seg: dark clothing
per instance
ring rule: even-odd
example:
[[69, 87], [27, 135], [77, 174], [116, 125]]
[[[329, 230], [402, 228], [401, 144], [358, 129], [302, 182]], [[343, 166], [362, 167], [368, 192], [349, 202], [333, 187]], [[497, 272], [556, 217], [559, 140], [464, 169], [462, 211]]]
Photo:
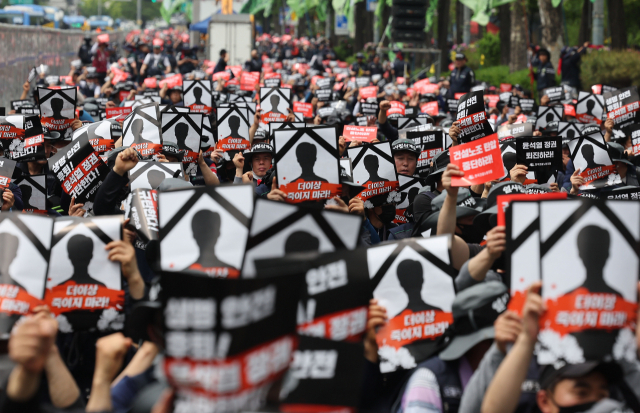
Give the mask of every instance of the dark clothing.
[[260, 59], [259, 58], [255, 58], [248, 61], [247, 60], [246, 67], [247, 69], [252, 72], [261, 72], [262, 68], [262, 63]]
[[537, 90], [541, 90], [546, 88], [556, 86], [555, 75], [555, 71], [552, 64], [550, 62], [542, 63], [538, 61], [537, 72], [533, 74], [537, 82]]
[[[404, 74], [406, 62], [404, 60], [396, 59], [393, 64], [393, 66], [394, 74], [395, 78], [402, 77], [404, 77]], [[407, 66], [407, 71], [409, 70]]]
[[370, 63], [367, 70], [369, 70], [371, 76], [376, 75], [381, 75], [385, 72], [384, 71], [381, 64], [378, 63], [378, 64], [371, 62], [373, 63]]
[[356, 76], [360, 76], [361, 75], [360, 70], [364, 71], [363, 72], [367, 70], [367, 64], [363, 62], [361, 63], [360, 63], [356, 61], [351, 65], [350, 70], [353, 72], [355, 72]]
[[463, 66], [462, 68], [456, 68], [451, 72], [450, 79], [450, 93], [452, 97], [457, 93], [469, 93], [474, 85], [475, 83], [475, 73], [471, 68], [467, 66]]
[[387, 121], [387, 122], [380, 124], [379, 125], [379, 132], [383, 134], [386, 138], [386, 140], [392, 142], [398, 139], [398, 130]]
[[218, 61], [214, 69], [213, 73], [223, 72], [225, 69], [227, 64], [226, 63], [224, 59], [224, 58], [221, 57]]
[[580, 72], [580, 62], [582, 55], [586, 52], [586, 48], [584, 48], [579, 53], [577, 49], [573, 49], [561, 56], [562, 65], [561, 66], [562, 83], [573, 87], [581, 91]]
[[[13, 193], [14, 199], [14, 206], [11, 208], [14, 210], [22, 210], [23, 208], [22, 192], [19, 186], [13, 183], [10, 183], [8, 189], [9, 190]], [[3, 201], [0, 201], [0, 205], [1, 205]], [[1, 197], [1, 193], [0, 191], [0, 195]]]
[[78, 57], [79, 57], [83, 65], [91, 65], [92, 61], [91, 52], [91, 45], [85, 42], [80, 48], [78, 53]]
[[124, 198], [126, 194], [126, 185], [129, 181], [128, 176], [121, 176], [111, 170], [96, 193], [94, 204], [94, 212], [96, 216], [105, 215], [116, 215], [124, 213], [119, 209], [119, 204]]
[[[193, 71], [196, 70], [196, 65], [191, 62], [186, 62], [181, 65], [178, 65], [179, 72], [184, 75]], [[178, 54], [177, 60], [179, 61], [184, 59], [189, 58], [197, 60], [197, 55], [191, 50], [183, 51]]]

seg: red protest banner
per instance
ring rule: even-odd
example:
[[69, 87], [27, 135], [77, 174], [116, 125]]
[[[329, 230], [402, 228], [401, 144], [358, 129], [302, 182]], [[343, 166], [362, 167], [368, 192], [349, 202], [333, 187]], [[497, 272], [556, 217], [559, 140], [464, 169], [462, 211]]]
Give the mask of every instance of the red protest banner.
[[495, 134], [461, 145], [450, 147], [450, 156], [451, 162], [459, 167], [466, 174], [462, 177], [452, 177], [452, 186], [465, 186], [481, 184], [490, 181], [501, 178], [504, 174], [504, 168], [502, 160], [500, 147], [497, 134]]
[[166, 84], [169, 89], [179, 86], [182, 86], [182, 75], [180, 74], [175, 74], [175, 75], [168, 77], [158, 83], [161, 88]]
[[390, 103], [391, 107], [387, 111], [387, 116], [391, 115], [392, 114], [398, 114], [402, 116], [404, 116], [405, 112], [405, 105], [401, 102], [395, 101], [391, 101]]
[[256, 88], [256, 86], [259, 82], [260, 72], [243, 72], [240, 79], [240, 89], [246, 91], [254, 91]]
[[500, 86], [500, 91], [503, 92], [508, 92], [512, 91], [513, 85], [504, 83], [501, 83]]
[[493, 108], [497, 106], [498, 101], [500, 100], [500, 96], [498, 95], [485, 95], [485, 100], [486, 98], [489, 102], [489, 107]]
[[454, 95], [454, 99], [458, 100], [459, 99], [466, 94], [464, 93], [455, 93]]
[[430, 94], [436, 94], [438, 93], [440, 88], [436, 82], [436, 84], [424, 83], [423, 84], [417, 85], [417, 84], [413, 87], [415, 91], [423, 95]]
[[215, 81], [220, 80], [218, 79], [223, 79], [227, 82], [230, 78], [230, 73], [226, 71], [221, 71], [223, 72], [218, 72], [212, 75], [212, 80]]
[[117, 107], [113, 108], [106, 108], [106, 118], [109, 119], [117, 117], [122, 115], [126, 116], [130, 114], [132, 111], [132, 107]]
[[375, 98], [376, 98], [377, 94], [377, 86], [367, 86], [369, 87], [364, 87], [360, 89], [360, 95], [362, 99]]
[[367, 142], [371, 142], [377, 138], [377, 127], [358, 126], [352, 125], [345, 125], [343, 131], [343, 136], [347, 142], [354, 141]]
[[575, 106], [571, 104], [564, 104], [564, 115], [568, 116], [572, 116], [575, 117], [576, 115]]
[[437, 101], [433, 101], [431, 102], [427, 102], [421, 105], [420, 108], [421, 113], [425, 113], [431, 116], [437, 116], [439, 111], [438, 107], [438, 103]]
[[156, 89], [158, 86], [157, 82], [157, 78], [153, 77], [149, 77], [151, 78], [145, 78], [144, 81], [144, 85], [149, 89]]
[[311, 103], [299, 102], [293, 102], [293, 112], [296, 113], [301, 113], [306, 118], [312, 118], [313, 116], [313, 107]]

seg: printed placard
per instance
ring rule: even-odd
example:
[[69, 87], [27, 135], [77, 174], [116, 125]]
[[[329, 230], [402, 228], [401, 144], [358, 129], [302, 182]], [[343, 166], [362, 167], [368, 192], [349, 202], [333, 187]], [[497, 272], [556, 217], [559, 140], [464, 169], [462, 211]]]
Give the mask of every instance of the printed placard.
[[249, 234], [242, 271], [242, 277], [247, 278], [253, 278], [259, 275], [258, 268], [258, 262], [264, 263], [270, 259], [278, 259], [288, 254], [299, 253], [327, 253], [345, 249], [352, 250], [357, 247], [361, 218], [351, 215], [328, 210], [301, 206], [267, 200], [259, 197], [256, 201], [254, 217]]
[[613, 119], [616, 126], [620, 128], [637, 122], [637, 113], [640, 108], [640, 99], [636, 86], [632, 86], [604, 93], [603, 96], [606, 107], [607, 115], [607, 119]]
[[266, 124], [273, 122], [285, 122], [288, 114], [288, 110], [291, 106], [291, 89], [285, 88], [260, 88], [260, 106], [262, 111], [261, 122], [263, 129], [267, 129]]
[[575, 117], [582, 123], [588, 124], [589, 123], [597, 123], [599, 126], [602, 122], [604, 111], [604, 100], [602, 95], [592, 94], [581, 91], [575, 108]]
[[640, 153], [640, 124], [632, 124], [627, 126], [624, 130], [625, 136], [630, 137], [631, 139], [633, 154], [635, 155]]
[[217, 141], [216, 148], [225, 152], [225, 159], [230, 160], [233, 158], [228, 152], [233, 151], [235, 156], [235, 151], [243, 151], [250, 148], [249, 131], [249, 126], [248, 113], [246, 108], [241, 108], [235, 106], [231, 107], [223, 107], [217, 109]]
[[183, 80], [183, 101], [185, 106], [188, 107], [190, 112], [207, 114], [211, 114], [213, 106], [212, 90], [212, 82], [209, 80]]
[[75, 118], [75, 110], [77, 103], [77, 89], [74, 87], [54, 89], [39, 87], [37, 89], [39, 107], [41, 115], [40, 119], [42, 126], [54, 131], [64, 131], [68, 129]]
[[53, 219], [45, 216], [29, 214], [11, 213], [4, 213], [0, 214], [0, 273], [0, 337], [7, 339], [12, 327], [20, 317], [31, 313], [33, 308], [43, 304], [45, 285], [50, 254]]
[[120, 263], [109, 260], [109, 252], [104, 247], [111, 242], [122, 239], [122, 216], [108, 217], [76, 218], [71, 217], [57, 218], [54, 224], [51, 251], [44, 300], [58, 321], [59, 331], [65, 333], [95, 329], [102, 332], [122, 329], [124, 322], [124, 292], [122, 288]]
[[349, 125], [345, 125], [343, 129], [343, 136], [347, 142], [353, 141], [357, 141], [370, 143], [377, 138], [377, 127], [359, 126]]
[[381, 142], [350, 148], [348, 148], [348, 157], [352, 159], [353, 173], [353, 183], [366, 187], [357, 197], [364, 201], [365, 208], [372, 208], [376, 206], [393, 202], [396, 198], [399, 185], [394, 159], [393, 159], [389, 142]]
[[112, 135], [112, 123], [107, 120], [87, 124], [73, 132], [72, 139], [73, 140], [86, 136], [93, 149], [100, 155], [104, 154], [115, 147], [115, 142]]
[[363, 99], [368, 99], [373, 98], [373, 99], [377, 98], [378, 90], [377, 86], [366, 86], [368, 87], [363, 87], [359, 90], [360, 96]]
[[596, 94], [601, 95], [607, 92], [612, 92], [617, 90], [617, 88], [611, 86], [599, 84], [595, 85], [591, 86], [592, 93]]
[[461, 143], [465, 143], [488, 136], [493, 134], [493, 129], [488, 120], [485, 110], [483, 97], [484, 95], [483, 91], [475, 91], [463, 95], [458, 102], [456, 119], [459, 123], [458, 126], [461, 130], [458, 138]]
[[268, 88], [279, 88], [281, 85], [281, 79], [280, 74], [274, 73], [273, 74], [273, 75], [277, 75], [277, 77], [268, 77], [266, 76], [270, 74], [265, 74], [264, 82], [264, 86]]
[[312, 118], [313, 116], [313, 107], [311, 103], [299, 102], [293, 102], [293, 112], [296, 113], [300, 113], [306, 118]]
[[362, 356], [363, 348], [361, 344], [338, 342], [319, 338], [300, 336], [298, 348], [293, 354], [293, 360], [286, 375], [280, 392], [281, 400], [280, 410], [284, 412], [355, 411], [359, 407], [362, 388], [362, 377], [365, 365], [365, 360]]
[[17, 162], [6, 158], [0, 157], [0, 199], [1, 197], [2, 189], [8, 188], [12, 180], [13, 175]]
[[465, 144], [454, 146], [449, 149], [451, 162], [459, 167], [466, 174], [461, 177], [452, 177], [452, 186], [465, 186], [483, 184], [486, 182], [502, 178], [504, 174], [504, 166], [502, 160], [502, 154], [496, 133], [485, 138]]
[[635, 326], [637, 313], [637, 296], [638, 274], [640, 269], [638, 253], [640, 245], [639, 202], [583, 200], [547, 201], [540, 203], [540, 266], [542, 285], [542, 298], [548, 310], [539, 319], [540, 331], [538, 337], [538, 364], [566, 363], [573, 364], [593, 360], [636, 360]]
[[195, 176], [197, 171], [197, 165], [201, 144], [202, 126], [204, 114], [199, 113], [161, 113], [162, 127], [162, 134], [163, 145], [173, 142], [184, 155], [182, 162], [187, 165], [185, 173], [190, 176]]
[[532, 112], [534, 107], [535, 103], [534, 99], [528, 99], [520, 98], [519, 101], [519, 107], [520, 105], [522, 111], [526, 113], [528, 113]]
[[521, 137], [516, 140], [516, 151], [517, 163], [528, 167], [528, 171], [562, 170], [563, 166], [562, 159], [562, 137]]
[[406, 224], [412, 216], [408, 216], [407, 209], [413, 202], [420, 189], [427, 185], [423, 179], [405, 175], [398, 174], [399, 183], [399, 187], [398, 191], [400, 196], [400, 200], [396, 205], [396, 211], [393, 223], [400, 224]]
[[9, 115], [4, 117], [0, 117], [0, 144], [4, 152], [4, 156], [12, 160], [22, 162], [41, 160], [46, 158], [43, 132], [39, 117], [31, 115]]
[[377, 331], [376, 338], [380, 360], [380, 372], [386, 373], [402, 369], [410, 369], [425, 360], [437, 350], [436, 341], [453, 322], [452, 305], [455, 295], [454, 279], [457, 272], [450, 265], [450, 247], [451, 239], [448, 235], [423, 239], [413, 238], [397, 242], [387, 243], [382, 247], [372, 247], [367, 250], [367, 258], [369, 274], [374, 287], [373, 296], [386, 309], [389, 319], [387, 323]]
[[249, 231], [249, 227], [253, 211], [253, 185], [234, 185], [214, 187], [197, 187], [159, 193], [158, 209], [159, 211], [161, 268], [166, 271], [196, 270], [213, 277], [235, 278], [239, 276]]
[[23, 175], [15, 179], [14, 183], [19, 186], [22, 193], [23, 208], [23, 212], [28, 212], [42, 214], [47, 214], [47, 202], [46, 174], [40, 175]]
[[116, 118], [122, 116], [126, 117], [127, 116], [132, 112], [132, 108], [130, 107], [115, 107], [113, 108], [106, 108], [105, 110], [107, 119]]
[[438, 103], [437, 101], [433, 101], [431, 102], [427, 102], [421, 105], [420, 106], [420, 111], [421, 113], [425, 113], [431, 116], [437, 116], [439, 113], [439, 108]]
[[571, 122], [559, 122], [558, 127], [558, 134], [562, 139], [563, 145], [574, 139], [579, 137], [581, 134], [581, 125], [577, 123]]
[[157, 190], [145, 189], [134, 189], [125, 200], [124, 209], [124, 219], [130, 219], [130, 224], [135, 228], [137, 236], [135, 243], [137, 248], [145, 249], [148, 243], [159, 239], [158, 202]]
[[327, 102], [331, 101], [332, 93], [333, 93], [331, 89], [320, 89], [315, 91], [315, 97], [316, 95], [318, 101], [323, 102]]
[[76, 203], [84, 203], [88, 201], [93, 201], [95, 194], [108, 174], [109, 169], [92, 147], [87, 136], [80, 136], [62, 150], [58, 150], [47, 162], [51, 171], [62, 184], [62, 189], [68, 194], [76, 199]]
[[552, 103], [560, 102], [565, 99], [565, 94], [564, 87], [562, 86], [557, 86], [559, 87], [555, 87], [545, 88], [541, 93], [549, 98], [549, 102]]
[[571, 159], [575, 168], [580, 170], [580, 175], [585, 179], [585, 184], [580, 186], [580, 190], [594, 189], [614, 185], [621, 183], [621, 178], [616, 172], [616, 168], [612, 161], [608, 152], [603, 133], [597, 130], [590, 134], [581, 136], [577, 139], [572, 140], [568, 144]]
[[185, 175], [182, 163], [178, 162], [139, 161], [129, 172], [129, 184], [132, 191], [139, 189], [157, 189], [164, 179], [169, 178], [173, 178], [184, 179]]
[[390, 103], [390, 107], [387, 111], [387, 117], [390, 119], [395, 119], [401, 117], [405, 115], [405, 106], [402, 102], [396, 101], [391, 101]]
[[423, 125], [428, 124], [428, 119], [424, 117], [414, 117], [408, 118], [410, 117], [401, 117], [397, 119], [398, 123], [398, 130], [402, 130], [417, 127]]
[[34, 106], [33, 102], [28, 99], [24, 99], [26, 100], [13, 100], [10, 102], [11, 106], [11, 109], [16, 111], [21, 108], [25, 107], [29, 107], [30, 108]]
[[173, 274], [161, 274], [164, 341], [165, 355], [163, 363], [163, 369], [171, 386], [176, 389], [176, 398], [173, 404], [176, 411], [213, 411], [226, 410], [230, 405], [239, 410], [260, 409], [272, 384], [287, 370], [296, 347], [296, 312], [302, 279], [298, 274], [294, 275], [251, 280], [231, 280], [203, 277], [185, 273]]
[[298, 129], [306, 127], [306, 123], [302, 122], [271, 122], [273, 123], [269, 123], [269, 136], [272, 137], [275, 130], [290, 129]]
[[320, 127], [318, 128], [284, 129], [274, 131], [274, 147], [276, 154], [274, 160], [278, 182], [278, 187], [287, 194], [287, 202], [294, 203], [328, 199], [340, 194], [342, 190], [340, 182], [338, 139], [334, 127]]
[[538, 113], [535, 125], [535, 130], [539, 130], [547, 127], [550, 122], [561, 122], [564, 112], [563, 106], [538, 106]]
[[499, 127], [497, 133], [500, 142], [510, 139], [533, 135], [533, 125], [529, 123], [519, 123], [517, 124], [504, 124]]
[[640, 187], [626, 186], [628, 187], [617, 188], [611, 191], [609, 191], [605, 194], [601, 194], [603, 199], [612, 200], [633, 200], [635, 201], [640, 200]]
[[123, 127], [123, 146], [128, 146], [133, 148], [145, 159], [150, 158], [160, 153], [162, 149], [162, 135], [160, 114], [158, 105], [154, 103], [149, 103], [138, 106], [134, 109], [131, 115], [124, 120]]
[[406, 138], [413, 140], [416, 145], [420, 148], [421, 152], [418, 158], [416, 172], [419, 176], [424, 177], [428, 175], [432, 159], [444, 150], [444, 136], [443, 131], [439, 128], [435, 129], [422, 131], [406, 131]]
[[260, 83], [260, 72], [245, 72], [243, 71], [240, 77], [240, 90], [252, 92], [256, 90], [256, 86]]
[[217, 128], [214, 126], [212, 126], [213, 115], [205, 115], [203, 118], [202, 128], [201, 143], [201, 148], [204, 157], [208, 157], [216, 148], [217, 144]]
[[366, 116], [377, 115], [379, 111], [379, 104], [376, 102], [366, 102], [360, 104], [362, 114]]

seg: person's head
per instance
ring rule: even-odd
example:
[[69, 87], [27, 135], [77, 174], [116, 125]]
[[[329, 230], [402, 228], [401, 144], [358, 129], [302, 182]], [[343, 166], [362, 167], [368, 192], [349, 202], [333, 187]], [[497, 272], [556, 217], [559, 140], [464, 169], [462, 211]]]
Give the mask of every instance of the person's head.
[[240, 118], [237, 116], [230, 116], [229, 118], [228, 125], [232, 132], [238, 132], [240, 125]]
[[418, 157], [415, 153], [408, 151], [401, 151], [394, 154], [394, 159], [396, 167], [397, 173], [410, 176], [414, 175], [417, 165], [417, 161]]
[[303, 168], [306, 167], [314, 167], [317, 157], [317, 150], [316, 146], [310, 143], [306, 142], [301, 142], [296, 148], [296, 154], [297, 160]]
[[589, 162], [593, 162], [594, 160], [594, 150], [592, 145], [588, 144], [584, 144], [581, 148], [581, 153], [585, 160]]
[[455, 59], [455, 63], [454, 63], [456, 68], [461, 68], [465, 66], [467, 61], [466, 58], [466, 56], [462, 53], [456, 53]]
[[147, 178], [148, 182], [152, 189], [157, 189], [158, 187], [162, 182], [165, 178], [165, 173], [161, 171], [153, 169], [147, 173]]
[[225, 60], [225, 62], [228, 58], [228, 54], [226, 50], [224, 49], [223, 48], [220, 52], [220, 58]]
[[362, 62], [364, 58], [364, 57], [363, 53], [360, 52], [356, 54], [356, 58], [359, 63], [363, 63]]
[[251, 57], [252, 59], [256, 59], [258, 56], [258, 51], [255, 49], [254, 48], [251, 52]]
[[134, 137], [141, 136], [142, 133], [144, 129], [144, 123], [142, 119], [136, 119], [132, 122], [131, 126], [131, 130], [134, 136]]
[[92, 41], [91, 35], [88, 35], [88, 34], [84, 36], [84, 42], [88, 45], [90, 45]]
[[607, 230], [595, 225], [588, 225], [581, 229], [577, 237], [577, 244], [579, 255], [587, 270], [592, 269], [596, 272], [602, 272], [609, 257], [610, 239], [610, 235]]
[[191, 224], [193, 237], [200, 249], [206, 248], [210, 246], [214, 246], [220, 235], [221, 216], [217, 213], [209, 210], [200, 210], [193, 215]]
[[177, 89], [171, 89], [169, 93], [169, 97], [171, 101], [174, 105], [179, 103], [182, 99], [182, 94], [181, 90]]
[[51, 108], [54, 114], [58, 114], [62, 111], [63, 107], [63, 100], [59, 98], [52, 98], [50, 102], [51, 106]]
[[295, 231], [290, 234], [285, 242], [284, 249], [286, 254], [292, 253], [309, 252], [315, 252], [319, 251], [320, 244], [320, 240], [313, 235], [305, 231]]
[[541, 49], [538, 53], [539, 57], [541, 63], [545, 63], [549, 61], [550, 59], [550, 55], [549, 51], [545, 49]]
[[379, 166], [379, 161], [377, 157], [377, 156], [371, 154], [364, 156], [363, 161], [365, 168], [369, 174], [377, 174]]
[[149, 53], [149, 46], [145, 43], [139, 45], [139, 50], [143, 53]]
[[0, 275], [4, 274], [8, 274], [9, 268], [13, 262], [17, 255], [19, 244], [19, 238], [12, 234], [3, 231], [0, 235], [0, 243], [3, 247], [3, 258], [0, 262]]
[[271, 167], [272, 163], [272, 155], [268, 153], [257, 153], [252, 156], [252, 171], [259, 176], [264, 176]]
[[156, 54], [160, 54], [162, 50], [162, 47], [160, 45], [154, 44], [153, 47], [153, 53]]
[[67, 245], [67, 250], [69, 258], [73, 266], [75, 271], [86, 271], [93, 256], [93, 240], [89, 237], [80, 234], [76, 234], [69, 239]]

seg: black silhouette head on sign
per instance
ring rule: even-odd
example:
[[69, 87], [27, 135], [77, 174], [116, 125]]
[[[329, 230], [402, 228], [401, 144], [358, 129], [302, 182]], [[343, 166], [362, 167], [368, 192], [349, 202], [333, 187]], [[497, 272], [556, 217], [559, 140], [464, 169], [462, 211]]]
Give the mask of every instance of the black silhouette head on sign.
[[551, 112], [547, 113], [547, 114], [545, 118], [547, 123], [552, 122], [554, 119], [554, 114]]
[[52, 118], [56, 120], [59, 120], [68, 119], [63, 116], [62, 117], [61, 111], [63, 110], [64, 104], [62, 99], [60, 98], [52, 98], [50, 101], [51, 108], [53, 115], [52, 113]]
[[581, 148], [581, 153], [587, 163], [587, 165], [586, 169], [595, 169], [593, 168], [603, 167], [604, 165], [599, 164], [595, 163], [594, 157], [595, 157], [593, 145], [589, 144], [583, 144]]
[[577, 244], [579, 256], [585, 268], [587, 276], [583, 286], [593, 293], [607, 293], [620, 294], [615, 290], [605, 283], [604, 276], [604, 268], [609, 258], [609, 254], [611, 239], [609, 231], [596, 225], [587, 225], [580, 230], [577, 236]]
[[134, 137], [134, 143], [152, 143], [142, 137], [142, 133], [144, 129], [144, 123], [142, 119], [137, 119], [133, 120], [130, 128], [132, 133]]
[[159, 185], [163, 182], [166, 177], [165, 173], [156, 169], [150, 169], [147, 174], [147, 178], [148, 182], [151, 187], [151, 189], [157, 189]]
[[571, 140], [575, 138], [576, 134], [575, 130], [571, 129], [569, 129], [566, 134], [567, 138]]
[[203, 103], [201, 101], [202, 93], [203, 95], [202, 88], [198, 87], [194, 87], [193, 93], [195, 100], [194, 104], [199, 105], [203, 105]]
[[369, 178], [364, 182], [385, 182], [389, 180], [384, 178], [383, 178], [378, 175], [379, 163], [378, 156], [370, 154], [363, 157], [363, 163], [365, 168], [369, 174]]
[[186, 140], [188, 136], [189, 130], [189, 126], [185, 123], [179, 123], [175, 125], [174, 132], [176, 138], [178, 149], [190, 150], [186, 144]]
[[0, 246], [2, 246], [2, 260], [0, 260], [0, 284], [14, 284], [23, 288], [23, 287], [12, 278], [9, 272], [9, 269], [17, 256], [20, 241], [18, 237], [12, 234], [5, 232], [0, 233]]
[[296, 148], [296, 157], [302, 171], [301, 176], [290, 182], [294, 182], [298, 180], [328, 182], [326, 179], [318, 176], [314, 173], [314, 167], [317, 160], [317, 149], [314, 144], [307, 142], [301, 142]]
[[232, 267], [232, 266], [218, 259], [215, 253], [215, 248], [220, 236], [221, 222], [221, 216], [216, 212], [204, 209], [195, 213], [192, 218], [191, 226], [193, 237], [199, 248], [199, 256], [197, 260], [194, 264], [198, 264], [205, 268], [226, 267]]
[[239, 116], [230, 116], [228, 121], [228, 125], [230, 129], [230, 132], [229, 137], [234, 138], [245, 139], [244, 137], [239, 134], [239, 129], [241, 124], [241, 120]]
[[24, 204], [23, 209], [40, 209], [31, 205], [30, 202], [33, 190], [33, 188], [29, 185], [19, 185], [20, 188], [22, 192], [22, 196], [23, 204]]
[[293, 253], [308, 252], [319, 252], [320, 241], [318, 238], [308, 232], [304, 231], [295, 231], [290, 234], [285, 242], [284, 248], [285, 254]]
[[89, 266], [93, 258], [93, 250], [94, 244], [92, 238], [80, 234], [76, 234], [69, 239], [67, 245], [67, 251], [69, 259], [74, 269], [71, 280], [78, 284], [95, 284], [105, 286], [104, 284], [91, 277], [88, 271]]
[[592, 112], [595, 106], [595, 100], [593, 99], [588, 99], [586, 102], [586, 110], [587, 108], [586, 114], [593, 116], [595, 115]]
[[281, 113], [278, 108], [279, 102], [280, 102], [280, 98], [279, 96], [274, 94], [270, 98], [271, 108], [271, 112], [274, 113]]
[[421, 293], [424, 281], [424, 277], [422, 264], [418, 261], [409, 259], [405, 259], [398, 264], [396, 272], [400, 285], [405, 291], [408, 297], [409, 301], [405, 310], [409, 309], [413, 312], [428, 310], [441, 310], [438, 308], [430, 305], [424, 302]]

